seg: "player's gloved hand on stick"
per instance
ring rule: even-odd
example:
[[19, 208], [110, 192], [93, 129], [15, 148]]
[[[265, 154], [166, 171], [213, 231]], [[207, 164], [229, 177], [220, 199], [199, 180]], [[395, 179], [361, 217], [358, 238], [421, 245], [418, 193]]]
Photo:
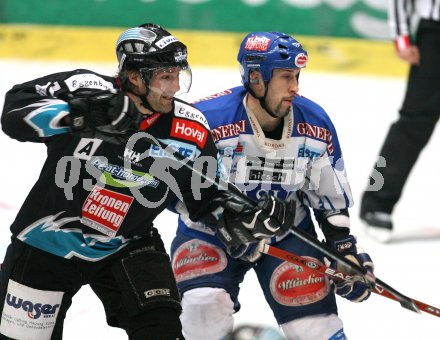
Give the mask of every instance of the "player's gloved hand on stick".
[[330, 211], [324, 212], [320, 220], [320, 226], [326, 238], [326, 245], [337, 253], [366, 270], [367, 274], [362, 276], [355, 273], [341, 263], [336, 263], [334, 259], [326, 260], [326, 264], [335, 269], [350, 275], [352, 278], [344, 281], [333, 282], [335, 286], [335, 293], [353, 302], [362, 302], [369, 298], [375, 285], [374, 265], [369, 255], [358, 245], [354, 236], [350, 235], [349, 222], [349, 215], [347, 209], [344, 210]]
[[236, 254], [240, 253], [249, 255], [250, 249], [250, 244], [257, 243], [262, 239], [284, 234], [290, 229], [294, 222], [296, 206], [294, 201], [285, 202], [267, 195], [260, 199], [257, 206], [253, 206], [240, 200], [239, 197], [227, 192], [224, 193], [221, 204], [224, 209], [223, 213], [217, 224], [216, 232], [219, 238], [225, 245], [228, 252]]
[[142, 115], [128, 96], [124, 95], [121, 91], [102, 91], [96, 93], [83, 96], [79, 95], [69, 100], [70, 112], [70, 126], [73, 132], [86, 134], [92, 132], [96, 132], [103, 139], [117, 144], [126, 142], [131, 135], [139, 130], [140, 124], [142, 119]]
[[352, 275], [352, 279], [338, 282], [334, 282], [335, 286], [335, 293], [353, 302], [361, 302], [367, 300], [371, 294], [371, 290], [374, 289], [374, 282], [375, 278], [373, 273], [374, 269], [374, 265], [370, 257], [360, 246], [356, 245], [357, 242], [353, 235], [348, 235], [344, 238], [332, 241], [327, 240], [327, 244], [338, 253], [357, 265], [366, 269], [367, 271], [367, 277], [355, 274], [348, 269], [345, 269], [345, 266], [339, 264], [335, 265], [335, 261], [330, 261], [330, 266], [348, 274]]
[[256, 242], [227, 247], [226, 249], [228, 253], [232, 258], [239, 259], [250, 262], [255, 262], [260, 259], [262, 255], [261, 251], [263, 250], [264, 246], [268, 240], [266, 239], [262, 239]]

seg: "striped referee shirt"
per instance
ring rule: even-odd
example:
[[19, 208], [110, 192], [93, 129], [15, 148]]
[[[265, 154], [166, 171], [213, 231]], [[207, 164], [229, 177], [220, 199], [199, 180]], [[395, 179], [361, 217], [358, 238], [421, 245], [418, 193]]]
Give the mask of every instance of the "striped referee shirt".
[[426, 19], [440, 22], [440, 0], [388, 0], [388, 20], [391, 31], [391, 35], [395, 40], [397, 49], [404, 49], [410, 45], [410, 27], [411, 19], [416, 15], [421, 19]]

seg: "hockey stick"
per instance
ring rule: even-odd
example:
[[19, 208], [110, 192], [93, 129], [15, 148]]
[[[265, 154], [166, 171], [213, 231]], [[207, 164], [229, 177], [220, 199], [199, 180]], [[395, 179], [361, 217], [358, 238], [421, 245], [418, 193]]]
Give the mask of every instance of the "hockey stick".
[[[290, 252], [288, 252], [273, 246], [265, 244], [263, 249], [260, 252], [285, 261], [298, 265], [302, 267], [306, 267], [316, 272], [323, 274], [336, 280], [349, 280], [353, 277], [346, 274], [325, 266], [314, 260], [305, 258]], [[422, 311], [431, 314], [440, 318], [440, 309], [410, 298], [406, 297], [406, 299], [409, 299], [417, 310], [410, 308], [412, 310], [418, 312]], [[400, 300], [383, 287], [384, 283], [380, 280], [376, 278], [376, 284], [373, 292], [377, 294], [396, 301], [400, 302]]]
[[[366, 269], [361, 267], [350, 261], [341, 255], [326, 247], [323, 244], [303, 230], [293, 225], [290, 230], [297, 237], [324, 254], [328, 257], [334, 260], [348, 268], [350, 272], [365, 277], [366, 282], [373, 282], [374, 279], [384, 290], [388, 294], [398, 301], [401, 305], [403, 307], [416, 312], [420, 312], [414, 301], [379, 279], [371, 276]], [[148, 134], [144, 132], [143, 137], [152, 145], [158, 146], [167, 154], [172, 157], [188, 169], [213, 185], [222, 190], [227, 190], [243, 203], [255, 206], [256, 202], [244, 194], [232, 189], [232, 184], [226, 181], [227, 189], [221, 186], [217, 177], [211, 178], [194, 167], [194, 162], [177, 152], [167, 145]], [[129, 147], [131, 137], [127, 146]]]

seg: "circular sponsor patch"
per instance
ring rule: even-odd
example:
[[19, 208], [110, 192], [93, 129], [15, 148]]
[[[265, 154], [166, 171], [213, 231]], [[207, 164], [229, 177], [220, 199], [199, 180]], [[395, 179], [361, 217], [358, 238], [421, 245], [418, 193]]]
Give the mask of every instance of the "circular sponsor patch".
[[178, 282], [201, 276], [219, 272], [225, 269], [227, 265], [227, 259], [224, 251], [220, 248], [204, 241], [195, 239], [184, 243], [177, 249], [174, 255], [172, 265], [176, 280]]
[[299, 53], [295, 58], [295, 64], [298, 68], [302, 68], [306, 66], [308, 59], [307, 55], [306, 55], [303, 53]]
[[[330, 291], [329, 279], [324, 275], [316, 272], [307, 267], [299, 266], [288, 262], [284, 262], [278, 266], [272, 274], [270, 282], [270, 290], [273, 297], [280, 304], [288, 306], [298, 306], [311, 304], [323, 299]], [[311, 259], [320, 263], [318, 260], [310, 257], [304, 257]]]

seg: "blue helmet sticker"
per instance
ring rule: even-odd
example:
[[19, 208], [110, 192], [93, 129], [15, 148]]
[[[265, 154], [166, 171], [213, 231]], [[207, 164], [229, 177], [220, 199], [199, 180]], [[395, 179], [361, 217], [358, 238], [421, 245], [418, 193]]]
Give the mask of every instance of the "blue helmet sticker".
[[308, 59], [308, 54], [297, 40], [286, 34], [279, 32], [254, 32], [247, 35], [241, 43], [237, 59], [240, 65], [240, 71], [243, 85], [247, 87], [249, 83], [249, 76], [251, 71], [256, 70], [260, 71], [264, 81], [267, 82], [271, 81], [273, 69], [278, 68], [302, 68], [306, 67]]

